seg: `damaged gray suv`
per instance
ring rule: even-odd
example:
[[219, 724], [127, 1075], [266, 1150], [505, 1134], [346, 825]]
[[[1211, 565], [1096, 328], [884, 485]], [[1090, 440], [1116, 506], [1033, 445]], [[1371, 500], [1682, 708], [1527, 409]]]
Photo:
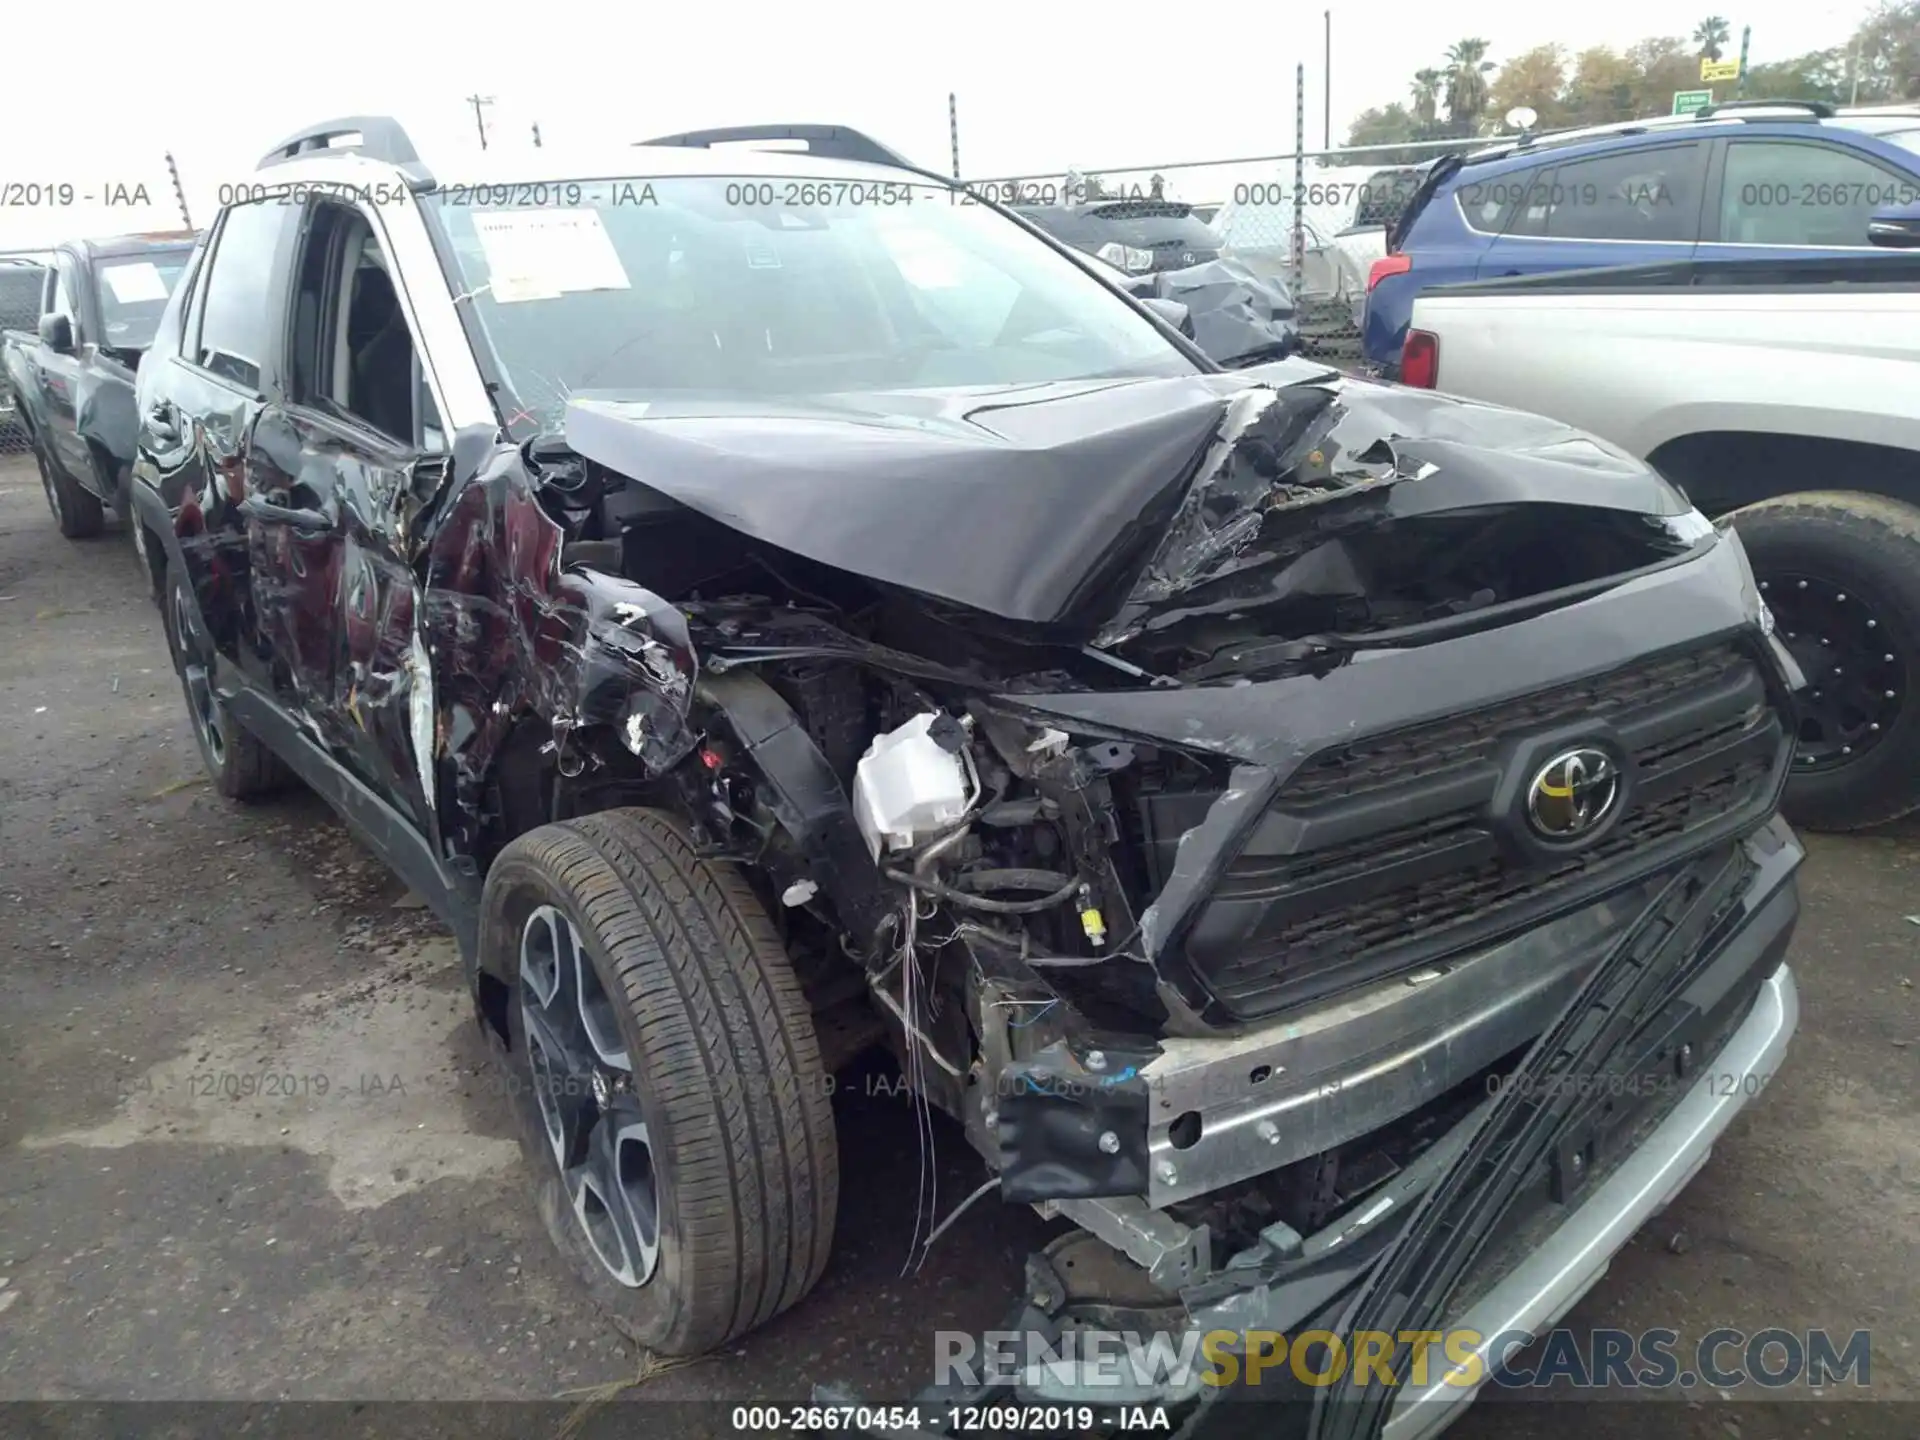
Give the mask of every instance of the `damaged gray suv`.
[[[431, 172], [389, 119], [318, 125], [275, 148], [199, 245], [140, 373], [136, 501], [199, 749], [221, 793], [248, 801], [296, 778], [321, 793], [457, 934], [481, 1026], [505, 1071], [542, 1217], [592, 1294], [639, 1343], [675, 1355], [714, 1348], [801, 1302], [831, 1259], [839, 1182], [829, 1074], [877, 1042], [990, 1168], [999, 1200], [1072, 1222], [1029, 1267], [1009, 1324], [1049, 1341], [1095, 1331], [1469, 1328], [1491, 1339], [1559, 1317], [1691, 1173], [1783, 1053], [1798, 1013], [1787, 951], [1802, 849], [1774, 814], [1792, 751], [1794, 673], [1735, 539], [1622, 452], [1541, 418], [1343, 378], [1303, 361], [1223, 372], [1166, 321], [1023, 220], [852, 132], [823, 126], [698, 133], [569, 161], [553, 150], [483, 155]], [[1286, 1396], [1049, 1364], [933, 1388], [919, 1429], [938, 1432], [961, 1402], [1045, 1401], [1080, 1432], [1146, 1400], [1187, 1433], [1281, 1433], [1418, 1435], [1446, 1423], [1478, 1380], [1356, 1384]], [[808, 153], [713, 148], [778, 138]]]

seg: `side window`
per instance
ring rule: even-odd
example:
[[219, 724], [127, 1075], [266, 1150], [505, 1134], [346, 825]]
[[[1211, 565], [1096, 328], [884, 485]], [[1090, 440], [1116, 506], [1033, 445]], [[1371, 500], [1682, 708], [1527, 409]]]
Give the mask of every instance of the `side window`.
[[320, 201], [309, 216], [297, 270], [291, 396], [295, 402], [339, 411], [405, 444], [422, 445], [437, 438], [438, 419], [422, 401], [427, 389], [386, 252], [366, 217], [350, 207]]
[[78, 292], [74, 262], [66, 253], [60, 253], [56, 258], [52, 297], [49, 313], [67, 316], [72, 326], [77, 344], [81, 325], [75, 298]]
[[1809, 142], [1748, 140], [1729, 143], [1721, 195], [1719, 240], [1724, 243], [1824, 247], [1865, 247], [1870, 213], [1888, 205], [1911, 203], [1920, 192], [1917, 181], [1834, 146]]
[[268, 294], [275, 253], [290, 208], [265, 202], [230, 207], [222, 223], [207, 272], [194, 299], [200, 314], [194, 357], [199, 366], [246, 389], [259, 389], [272, 317]]
[[1703, 146], [1697, 143], [1632, 149], [1559, 165], [1541, 194], [1531, 197], [1524, 231], [1517, 221], [1511, 233], [1544, 235], [1549, 238], [1679, 243], [1689, 243], [1697, 238]]
[[1510, 228], [1523, 204], [1541, 189], [1551, 167], [1536, 166], [1485, 180], [1467, 180], [1455, 187], [1454, 198], [1468, 226], [1474, 230], [1489, 235], [1499, 235]]
[[187, 357], [187, 337], [193, 335], [198, 318], [197, 298], [201, 289], [200, 278], [207, 269], [210, 240], [204, 240], [190, 253], [185, 269], [163, 316], [154, 344], [155, 351]]
[[1550, 165], [1507, 178], [1504, 187], [1501, 233], [1514, 236], [1537, 237], [1546, 235], [1548, 219], [1552, 209], [1554, 171]]

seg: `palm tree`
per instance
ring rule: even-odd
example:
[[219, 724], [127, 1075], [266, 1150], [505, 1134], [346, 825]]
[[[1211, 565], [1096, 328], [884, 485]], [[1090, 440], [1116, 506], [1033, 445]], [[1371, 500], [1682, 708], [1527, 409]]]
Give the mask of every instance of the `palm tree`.
[[1494, 63], [1484, 58], [1491, 43], [1484, 39], [1468, 38], [1455, 43], [1447, 53], [1446, 97], [1450, 120], [1470, 134], [1487, 102], [1488, 87], [1485, 76], [1496, 68]]
[[1708, 17], [1698, 25], [1691, 38], [1700, 45], [1699, 55], [1706, 60], [1719, 61], [1723, 54], [1723, 48], [1730, 39], [1730, 24], [1724, 17], [1715, 15]]
[[1442, 71], [1428, 67], [1417, 71], [1413, 78], [1412, 93], [1416, 120], [1423, 124], [1431, 124], [1435, 121], [1442, 87], [1446, 79]]

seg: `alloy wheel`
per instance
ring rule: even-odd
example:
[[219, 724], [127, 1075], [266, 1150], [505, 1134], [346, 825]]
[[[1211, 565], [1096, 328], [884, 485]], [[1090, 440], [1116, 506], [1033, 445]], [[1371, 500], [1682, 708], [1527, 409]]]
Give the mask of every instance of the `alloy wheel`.
[[541, 905], [530, 914], [522, 930], [519, 960], [521, 1015], [533, 1093], [568, 1204], [587, 1244], [610, 1278], [629, 1289], [645, 1285], [657, 1268], [660, 1244], [659, 1203], [650, 1136], [635, 1093], [633, 1063], [620, 1031], [614, 1003], [601, 983], [574, 923], [555, 906]]
[[1892, 730], [1908, 695], [1910, 667], [1892, 632], [1870, 601], [1844, 584], [1808, 574], [1790, 573], [1770, 576], [1759, 583], [1775, 619], [1777, 634], [1804, 674], [1808, 685], [1799, 695], [1799, 728], [1796, 773], [1827, 773], [1854, 763], [1877, 748]]

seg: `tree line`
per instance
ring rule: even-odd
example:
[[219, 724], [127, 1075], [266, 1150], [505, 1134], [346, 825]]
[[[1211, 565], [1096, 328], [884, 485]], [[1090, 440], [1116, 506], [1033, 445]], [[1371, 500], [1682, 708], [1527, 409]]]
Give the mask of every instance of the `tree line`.
[[[1411, 79], [1408, 99], [1364, 111], [1351, 126], [1345, 144], [1353, 147], [1470, 137], [1502, 131], [1504, 115], [1518, 106], [1535, 110], [1538, 130], [1670, 114], [1674, 92], [1712, 88], [1716, 100], [1734, 99], [1734, 82], [1706, 86], [1700, 79], [1700, 60], [1738, 57], [1733, 25], [1723, 16], [1712, 15], [1697, 24], [1690, 37], [1647, 37], [1622, 51], [1600, 45], [1572, 54], [1561, 44], [1542, 45], [1499, 63], [1490, 58], [1491, 42], [1474, 36], [1451, 45], [1442, 64], [1418, 70]], [[1881, 0], [1844, 44], [1778, 61], [1749, 65], [1741, 93], [1744, 98], [1817, 100], [1844, 106], [1920, 101], [1920, 0]], [[1368, 163], [1410, 163], [1434, 155], [1434, 150], [1377, 152]]]

